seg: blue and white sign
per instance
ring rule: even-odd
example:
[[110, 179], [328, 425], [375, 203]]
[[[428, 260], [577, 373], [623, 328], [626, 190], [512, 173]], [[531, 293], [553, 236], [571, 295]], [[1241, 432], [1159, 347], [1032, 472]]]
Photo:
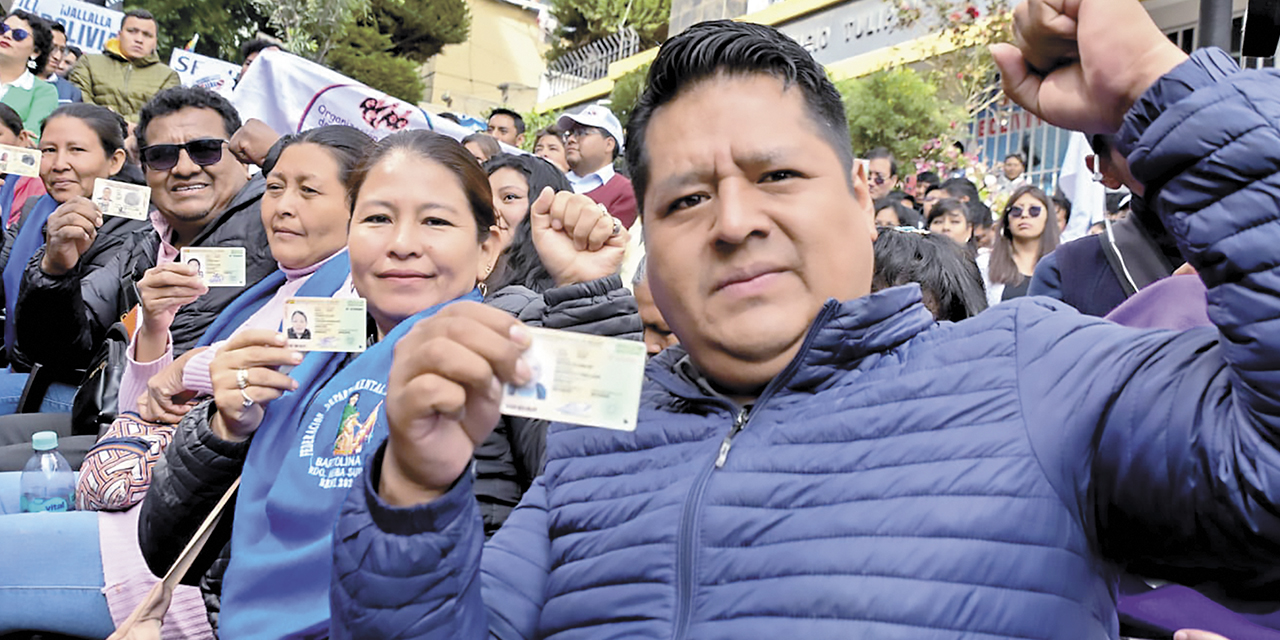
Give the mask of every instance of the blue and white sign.
[[189, 51], [174, 48], [168, 65], [178, 73], [182, 86], [197, 86], [230, 97], [241, 68], [235, 64]]
[[69, 44], [74, 45], [87, 52], [97, 53], [102, 51], [107, 41], [119, 33], [123, 17], [122, 12], [76, 0], [16, 0], [13, 4], [13, 9], [21, 9], [50, 20], [61, 23], [66, 29]]

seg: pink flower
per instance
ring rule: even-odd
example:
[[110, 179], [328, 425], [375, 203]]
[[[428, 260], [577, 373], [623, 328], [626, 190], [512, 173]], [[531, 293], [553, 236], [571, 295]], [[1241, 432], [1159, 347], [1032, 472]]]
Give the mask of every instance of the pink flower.
[[978, 9], [974, 5], [969, 5], [966, 10], [966, 12], [971, 18], [975, 19], [979, 17], [980, 13]]
[[948, 18], [953, 22], [959, 22], [962, 18], [960, 13], [956, 12], [951, 14]]

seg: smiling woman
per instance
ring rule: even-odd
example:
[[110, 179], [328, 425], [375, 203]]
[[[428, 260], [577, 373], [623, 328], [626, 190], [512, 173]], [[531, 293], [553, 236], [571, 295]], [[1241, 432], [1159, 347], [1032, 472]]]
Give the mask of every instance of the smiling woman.
[[50, 83], [37, 80], [34, 73], [43, 67], [51, 51], [53, 36], [48, 24], [41, 18], [25, 11], [17, 10], [6, 17], [0, 27], [0, 84], [7, 87], [1, 100], [18, 112], [24, 123], [24, 129], [33, 132], [39, 131], [42, 121], [58, 107], [57, 89]]

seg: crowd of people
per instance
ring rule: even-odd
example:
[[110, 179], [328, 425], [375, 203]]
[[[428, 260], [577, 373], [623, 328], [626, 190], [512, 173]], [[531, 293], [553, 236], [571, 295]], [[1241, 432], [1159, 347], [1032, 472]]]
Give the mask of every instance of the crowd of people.
[[[899, 176], [900, 163], [884, 148], [854, 154], [842, 101], [823, 69], [798, 43], [768, 26], [724, 21], [698, 23], [662, 44], [627, 126], [600, 104], [562, 114], [551, 128], [528, 132], [518, 111], [494, 109], [486, 130], [458, 140], [424, 129], [376, 139], [343, 124], [285, 133], [243, 116], [222, 95], [185, 86], [155, 57], [156, 19], [134, 10], [104, 52], [69, 59], [65, 31], [21, 10], [9, 14], [0, 37], [0, 144], [41, 150], [39, 177], [5, 176], [3, 191], [4, 370], [0, 382], [0, 534], [23, 551], [0, 555], [0, 632], [103, 638], [126, 621], [229, 491], [236, 497], [161, 615], [166, 638], [809, 637], [1221, 638], [1280, 638], [1280, 342], [1268, 329], [1280, 309], [1274, 176], [1280, 171], [1274, 72], [1243, 70], [1216, 48], [1187, 55], [1159, 32], [1137, 0], [1026, 1], [1015, 10], [1015, 44], [993, 47], [1007, 95], [1046, 122], [1090, 134], [1091, 167], [1109, 188], [1128, 187], [1127, 215], [1080, 239], [1061, 243], [1071, 206], [1028, 180], [1023, 156], [1004, 157], [995, 201], [962, 176]], [[649, 356], [634, 431], [608, 430], [502, 414], [501, 389], [531, 383], [530, 326], [643, 342]], [[19, 474], [38, 431], [55, 431], [78, 473], [74, 512], [18, 515]], [[294, 303], [364, 301], [363, 350], [301, 350], [317, 325]], [[93, 195], [101, 178], [150, 188], [148, 218], [109, 216]], [[243, 249], [244, 284], [213, 287], [191, 249]], [[272, 42], [255, 39], [243, 48], [245, 67]]]

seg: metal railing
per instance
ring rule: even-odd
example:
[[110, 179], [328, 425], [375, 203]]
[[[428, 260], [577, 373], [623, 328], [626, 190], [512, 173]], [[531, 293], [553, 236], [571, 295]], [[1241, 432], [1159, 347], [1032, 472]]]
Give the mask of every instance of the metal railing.
[[615, 33], [577, 48], [565, 54], [550, 64], [542, 77], [538, 98], [540, 102], [572, 90], [607, 76], [609, 65], [614, 62], [639, 53], [642, 44], [637, 33], [629, 27], [624, 27]]

